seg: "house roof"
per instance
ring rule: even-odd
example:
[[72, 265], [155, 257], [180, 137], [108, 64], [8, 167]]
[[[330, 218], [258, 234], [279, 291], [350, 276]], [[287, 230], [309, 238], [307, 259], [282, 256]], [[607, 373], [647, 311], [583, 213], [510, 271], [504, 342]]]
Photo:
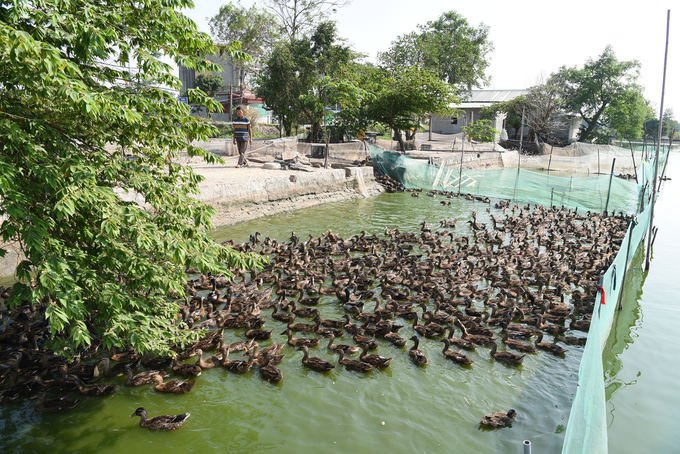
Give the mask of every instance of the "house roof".
[[523, 89], [515, 89], [511, 90], [471, 90], [469, 97], [460, 103], [452, 103], [449, 107], [456, 108], [480, 108], [492, 104], [511, 100], [519, 96], [527, 94], [529, 90]]

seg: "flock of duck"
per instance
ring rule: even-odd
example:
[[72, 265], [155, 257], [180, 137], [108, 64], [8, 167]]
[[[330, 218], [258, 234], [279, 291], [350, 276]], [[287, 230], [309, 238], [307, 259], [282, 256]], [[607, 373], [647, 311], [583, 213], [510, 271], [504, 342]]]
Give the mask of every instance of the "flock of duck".
[[[515, 367], [539, 350], [560, 357], [567, 353], [563, 345], [584, 345], [598, 280], [613, 259], [630, 220], [625, 216], [611, 216], [556, 207], [518, 206], [502, 200], [495, 205], [500, 215], [490, 214], [487, 224], [480, 223], [474, 211], [466, 235], [457, 236], [457, 220], [442, 220], [436, 228], [424, 221], [418, 233], [385, 228], [383, 235], [361, 233], [345, 239], [330, 230], [316, 238], [300, 239], [294, 231], [287, 242], [252, 234], [249, 242], [229, 245], [240, 251], [258, 251], [271, 259], [262, 271], [234, 270], [234, 277], [202, 275], [187, 280], [187, 296], [178, 313], [178, 323], [188, 329], [206, 329], [206, 335], [195, 344], [176, 349], [177, 357], [152, 357], [132, 351], [97, 352], [95, 347], [83, 352], [76, 362], [68, 363], [40, 346], [49, 333], [43, 307], [23, 306], [0, 312], [0, 402], [9, 403], [21, 396], [35, 399], [35, 411], [64, 412], [79, 404], [73, 394], [100, 397], [114, 393], [123, 383], [99, 383], [102, 377], [125, 376], [124, 386], [153, 386], [157, 392], [178, 394], [190, 392], [203, 369], [219, 367], [238, 375], [256, 368], [264, 381], [277, 382], [284, 380], [280, 365], [286, 344], [301, 352], [301, 365], [320, 373], [340, 366], [360, 374], [389, 367], [393, 358], [377, 354], [383, 341], [402, 348], [414, 364], [424, 367], [430, 360], [420, 346], [425, 342], [440, 342], [442, 357], [468, 370], [474, 367], [468, 352], [488, 348], [489, 359]], [[174, 429], [183, 423], [190, 414], [149, 418], [146, 410], [140, 406], [132, 416], [141, 416], [140, 425], [151, 429]], [[515, 410], [485, 416], [480, 423], [499, 428], [513, 421]], [[323, 349], [338, 356], [335, 362], [311, 354], [311, 349]], [[241, 339], [230, 343], [224, 339], [225, 329]], [[322, 318], [326, 311], [343, 316]], [[7, 296], [8, 289], [0, 288], [0, 298]], [[272, 339], [265, 348], [258, 343]], [[47, 399], [47, 392], [61, 397]], [[184, 377], [168, 380], [171, 374]]]

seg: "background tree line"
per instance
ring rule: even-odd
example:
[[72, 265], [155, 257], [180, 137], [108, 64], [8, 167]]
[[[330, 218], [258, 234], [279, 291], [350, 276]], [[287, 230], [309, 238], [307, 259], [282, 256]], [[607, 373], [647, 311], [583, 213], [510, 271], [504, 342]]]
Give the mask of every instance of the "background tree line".
[[[317, 142], [323, 139], [322, 124], [332, 122], [333, 126], [354, 134], [379, 124], [391, 129], [402, 148], [420, 125], [420, 119], [427, 114], [448, 115], [452, 113], [450, 106], [472, 88], [482, 86], [489, 80], [485, 72], [489, 64], [488, 57], [493, 47], [488, 37], [489, 29], [481, 23], [477, 28], [469, 25], [466, 19], [453, 11], [445, 13], [435, 20], [419, 26], [418, 31], [399, 36], [384, 53], [379, 54], [377, 64], [366, 63], [365, 56], [350, 48], [338, 34], [336, 25], [327, 19], [334, 10], [345, 5], [346, 1], [316, 0], [270, 0], [261, 2], [265, 8], [246, 8], [234, 1], [222, 7], [217, 15], [210, 20], [211, 31], [218, 42], [226, 44], [238, 39], [253, 58], [244, 77], [253, 87], [255, 92], [279, 118], [287, 135], [292, 135], [295, 127], [301, 124], [311, 125], [308, 141]], [[331, 120], [327, 108], [336, 111]]]
[[[482, 109], [481, 115], [482, 119], [492, 119], [500, 113], [507, 114], [506, 126], [518, 133], [521, 125], [523, 110], [525, 115], [525, 125], [529, 132], [529, 141], [538, 136], [545, 141], [553, 142], [557, 132], [566, 127], [566, 122], [575, 117], [584, 120], [578, 135], [579, 140], [607, 144], [612, 139], [626, 140], [651, 139], [656, 142], [658, 135], [658, 117], [651, 102], [644, 98], [644, 88], [637, 83], [640, 66], [639, 61], [618, 61], [611, 46], [607, 46], [598, 59], [588, 59], [582, 67], [563, 67], [529, 89], [526, 95]], [[672, 109], [666, 109], [663, 115], [663, 136], [672, 139], [677, 125]]]

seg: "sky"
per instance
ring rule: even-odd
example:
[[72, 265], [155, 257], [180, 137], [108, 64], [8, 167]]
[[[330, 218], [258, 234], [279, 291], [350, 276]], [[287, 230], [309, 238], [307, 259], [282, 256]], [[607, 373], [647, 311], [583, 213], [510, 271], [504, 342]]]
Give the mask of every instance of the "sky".
[[[669, 1], [651, 0], [629, 3], [598, 0], [583, 2], [548, 2], [542, 0], [501, 1], [497, 0], [457, 2], [442, 0], [435, 1], [427, 0], [356, 0], [329, 17], [337, 22], [339, 34], [357, 51], [368, 55], [368, 61], [375, 61], [377, 53], [388, 50], [390, 43], [400, 35], [417, 30], [417, 26], [435, 20], [444, 12], [453, 10], [467, 19], [469, 24], [475, 27], [482, 23], [489, 27], [489, 35], [494, 47], [487, 72], [491, 77], [490, 89], [521, 89], [535, 85], [541, 76], [548, 76], [562, 66], [581, 67], [589, 59], [596, 59], [609, 44], [620, 61], [638, 60], [641, 65], [639, 82], [645, 89], [645, 97], [652, 102], [658, 115], [661, 102], [667, 15], [670, 5]], [[675, 16], [671, 13], [664, 107], [674, 109], [676, 120], [680, 118], [680, 9], [676, 9]], [[195, 0], [195, 8], [183, 12], [195, 21], [202, 32], [210, 33], [208, 19], [216, 15], [220, 7], [229, 1]], [[249, 7], [258, 3], [254, 0], [240, 0], [243, 6]]]

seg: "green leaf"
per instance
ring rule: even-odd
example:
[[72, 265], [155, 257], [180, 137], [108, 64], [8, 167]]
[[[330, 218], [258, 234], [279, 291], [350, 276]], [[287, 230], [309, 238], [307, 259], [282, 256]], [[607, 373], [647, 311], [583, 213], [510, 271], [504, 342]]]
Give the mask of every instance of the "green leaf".
[[[27, 258], [18, 265], [9, 305], [50, 301], [45, 313], [53, 335], [50, 344], [67, 357], [90, 343], [93, 336], [101, 337], [105, 345], [134, 345], [142, 351], [170, 352], [170, 344], [196, 338], [196, 333], [183, 332], [174, 325], [178, 307], [166, 297], [171, 289], [181, 294], [186, 277], [182, 271], [190, 258], [200, 253], [203, 270], [230, 275], [222, 260], [240, 262], [242, 255], [213, 242], [207, 234], [214, 211], [189, 196], [197, 192], [199, 179], [189, 168], [168, 164], [167, 159], [183, 151], [218, 163], [219, 158], [185, 143], [187, 137], [206, 138], [210, 128], [197, 122], [167, 89], [177, 89], [180, 84], [171, 67], [159, 59], [161, 50], [167, 57], [199, 69], [216, 70], [217, 66], [199, 57], [216, 50], [211, 40], [180, 12], [184, 2], [107, 3], [86, 1], [22, 0], [3, 4], [0, 32], [0, 148], [0, 214], [4, 218], [0, 227], [3, 241], [20, 241]], [[136, 160], [120, 159], [123, 146]], [[128, 66], [113, 63], [130, 62], [137, 70], [131, 74]], [[145, 201], [143, 206], [129, 199], [128, 194]], [[205, 100], [213, 107], [217, 101]]]

